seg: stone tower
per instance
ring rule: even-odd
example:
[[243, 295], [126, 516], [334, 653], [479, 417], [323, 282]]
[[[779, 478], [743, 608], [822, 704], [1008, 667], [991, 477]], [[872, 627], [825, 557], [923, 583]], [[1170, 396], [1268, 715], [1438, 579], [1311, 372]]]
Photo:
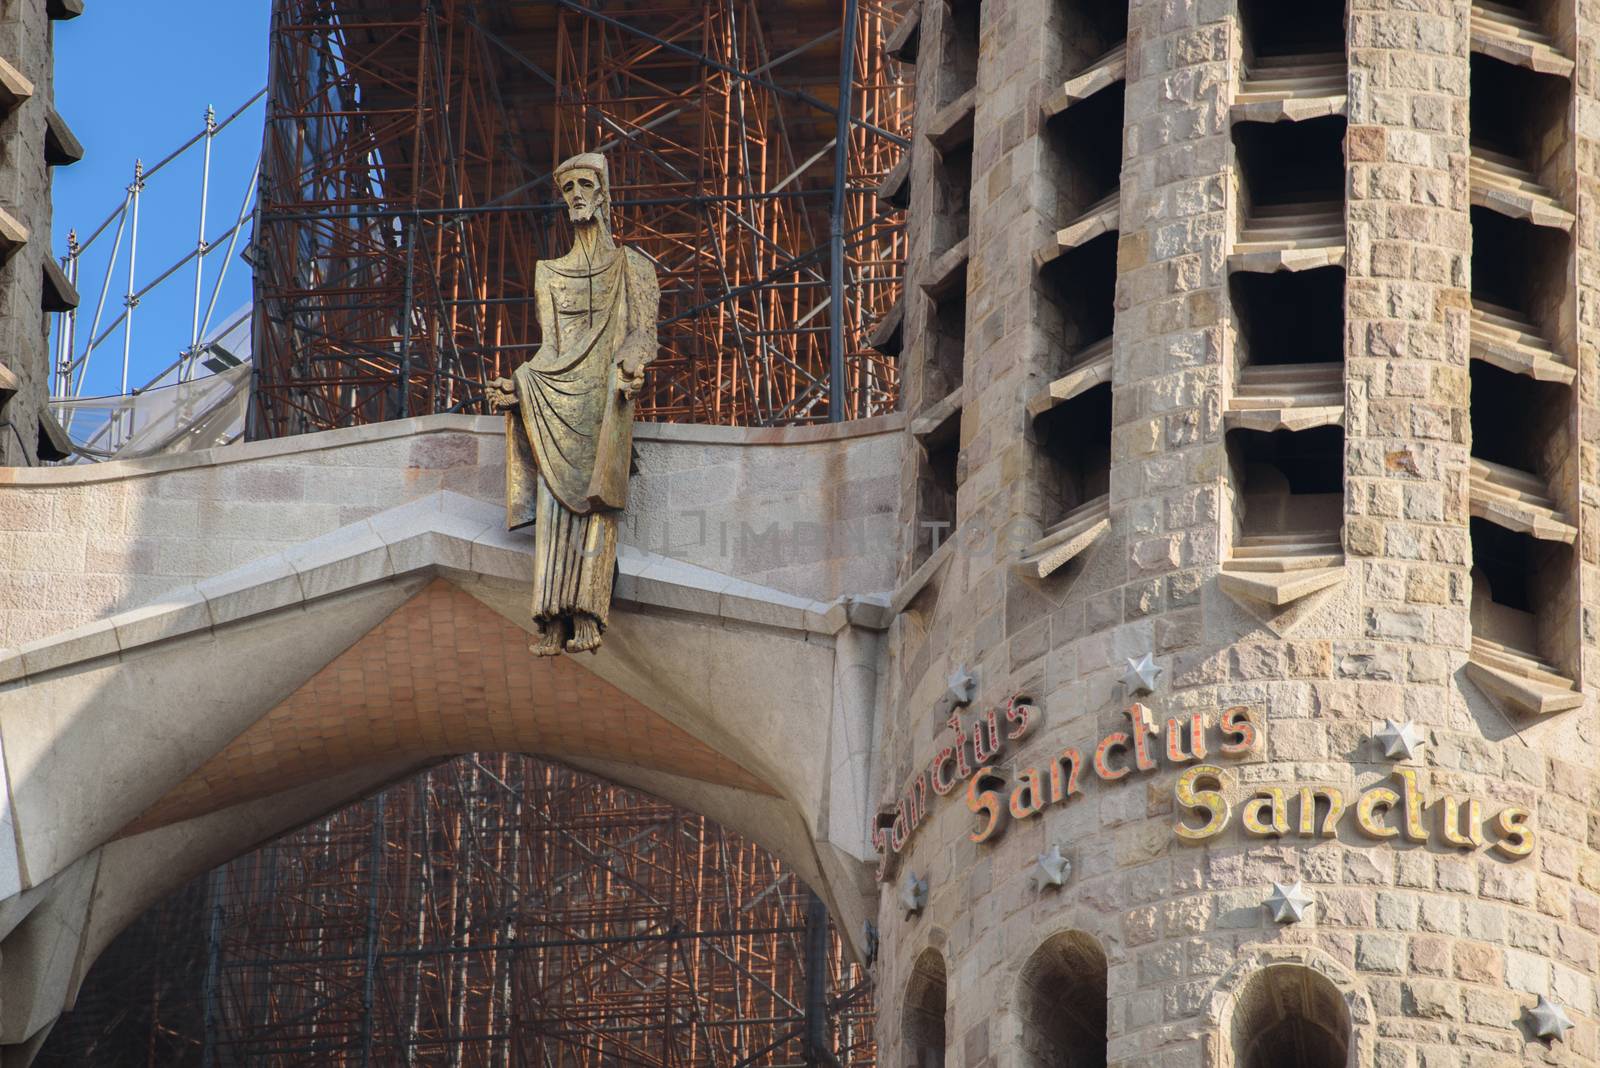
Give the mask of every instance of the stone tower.
[[0, 9], [0, 133], [6, 149], [0, 156], [0, 466], [32, 466], [40, 461], [66, 458], [67, 437], [46, 410], [51, 378], [48, 312], [69, 310], [77, 305], [78, 294], [51, 254], [51, 174], [54, 167], [78, 162], [84, 151], [54, 106], [53, 88], [54, 66], [53, 31], [55, 21], [75, 18], [83, 12], [83, 0], [17, 0]]
[[878, 975], [884, 1064], [922, 1068], [1458, 1066], [1596, 1063], [1600, 810], [1596, 805], [1597, 379], [1598, 4], [1569, 0], [923, 0], [890, 44], [917, 72], [917, 138], [881, 196], [909, 199], [912, 256], [899, 326], [879, 333], [902, 354], [909, 426], [903, 464], [901, 568], [876, 781], [883, 866]]

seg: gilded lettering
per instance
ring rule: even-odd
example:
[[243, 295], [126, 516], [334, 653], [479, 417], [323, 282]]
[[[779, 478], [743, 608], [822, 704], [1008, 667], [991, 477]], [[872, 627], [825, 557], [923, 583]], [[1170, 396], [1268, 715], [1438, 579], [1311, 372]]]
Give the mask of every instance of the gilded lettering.
[[1282, 836], [1288, 833], [1288, 822], [1287, 803], [1284, 790], [1276, 787], [1265, 787], [1258, 789], [1241, 811], [1241, 823], [1248, 834], [1260, 837]]
[[933, 790], [938, 796], [946, 796], [952, 791], [959, 780], [953, 776], [948, 777], [943, 774], [944, 770], [955, 762], [955, 753], [953, 747], [944, 747], [934, 759], [929, 770], [929, 775]]
[[965, 780], [971, 778], [972, 770], [966, 759], [966, 738], [959, 712], [954, 712], [950, 717], [948, 723], [956, 736], [954, 748], [957, 761], [957, 776], [959, 780]]
[[998, 723], [998, 714], [996, 708], [991, 708], [973, 723], [972, 743], [974, 760], [982, 767], [998, 758], [1002, 744]]
[[1221, 728], [1225, 738], [1220, 750], [1224, 755], [1235, 756], [1247, 754], [1255, 749], [1257, 737], [1257, 732], [1251, 711], [1247, 706], [1233, 706], [1222, 713]]
[[1452, 795], [1445, 794], [1439, 807], [1442, 835], [1447, 843], [1461, 848], [1474, 849], [1485, 844], [1482, 832], [1482, 806], [1480, 800], [1472, 799], [1465, 801], [1466, 815], [1462, 820], [1463, 801]]
[[1424, 799], [1419, 785], [1417, 773], [1414, 769], [1403, 768], [1395, 770], [1395, 775], [1401, 780], [1404, 818], [1403, 825], [1405, 839], [1414, 842], [1427, 842], [1428, 832], [1424, 823], [1423, 814]]
[[1391, 809], [1400, 802], [1400, 796], [1393, 790], [1382, 786], [1372, 788], [1362, 794], [1357, 806], [1357, 816], [1358, 824], [1362, 832], [1373, 838], [1386, 839], [1398, 836], [1400, 830], [1389, 826], [1380, 819], [1378, 812]]
[[1027, 697], [1016, 696], [1009, 701], [1006, 710], [1006, 719], [1011, 726], [1006, 736], [1009, 740], [1018, 740], [1025, 736], [1031, 727], [1037, 714], [1037, 709]]
[[1031, 767], [1019, 772], [1017, 783], [1011, 794], [1009, 806], [1010, 814], [1017, 819], [1027, 818], [1035, 814], [1044, 806], [1045, 800], [1041, 772], [1036, 768]]
[[[1182, 808], [1206, 817], [1206, 822], [1200, 827], [1190, 827], [1180, 818], [1174, 827], [1175, 834], [1184, 841], [1199, 842], [1212, 838], [1224, 829], [1231, 815], [1230, 805], [1221, 791], [1225, 786], [1227, 773], [1221, 768], [1213, 765], [1197, 765], [1184, 771], [1175, 784], [1174, 793], [1177, 804]], [[1216, 789], [1200, 788], [1205, 784], [1215, 784]]]
[[[1079, 782], [1082, 760], [1080, 752], [1075, 748], [1068, 748], [1063, 750], [1050, 766], [1051, 803], [1059, 803], [1081, 793]], [[1068, 769], [1065, 773], [1065, 783], [1063, 784], [1064, 773], [1063, 768], [1064, 763]]]
[[1152, 771], [1157, 767], [1157, 763], [1150, 750], [1148, 739], [1159, 734], [1159, 729], [1155, 724], [1153, 714], [1147, 706], [1136, 702], [1126, 710], [1130, 720], [1130, 729], [1136, 768], [1141, 771]]
[[1196, 760], [1204, 761], [1208, 754], [1205, 736], [1205, 716], [1197, 713], [1190, 717], [1188, 732], [1188, 751], [1184, 751], [1184, 743], [1182, 721], [1175, 718], [1168, 718], [1166, 726], [1167, 741], [1166, 746], [1168, 759], [1174, 763], [1185, 763]]
[[[1303, 837], [1320, 837], [1331, 838], [1336, 836], [1338, 823], [1348, 805], [1341, 789], [1330, 787], [1302, 787], [1299, 792], [1299, 835]], [[1326, 798], [1328, 805], [1328, 812], [1318, 833], [1316, 822], [1318, 800]]]
[[1499, 812], [1495, 820], [1496, 829], [1501, 837], [1491, 848], [1508, 857], [1514, 859], [1528, 856], [1532, 852], [1534, 844], [1534, 833], [1529, 823], [1531, 816], [1528, 810], [1513, 806]]
[[966, 802], [971, 813], [986, 815], [985, 823], [981, 828], [970, 833], [969, 838], [973, 843], [981, 843], [990, 839], [999, 829], [1006, 805], [996, 790], [981, 788], [987, 785], [992, 784], [1004, 787], [1004, 779], [991, 769], [984, 766], [969, 780], [966, 792]]
[[1104, 781], [1114, 781], [1129, 775], [1128, 767], [1113, 768], [1109, 762], [1109, 757], [1112, 751], [1126, 748], [1129, 739], [1126, 733], [1118, 731], [1108, 735], [1099, 742], [1096, 748], [1093, 760], [1094, 771]]

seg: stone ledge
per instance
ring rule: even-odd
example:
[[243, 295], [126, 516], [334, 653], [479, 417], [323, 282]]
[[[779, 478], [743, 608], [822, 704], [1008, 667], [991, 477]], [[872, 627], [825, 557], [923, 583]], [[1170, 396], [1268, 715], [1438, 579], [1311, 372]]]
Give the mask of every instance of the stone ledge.
[[1025, 577], [1042, 580], [1048, 577], [1096, 544], [1111, 529], [1110, 498], [1108, 493], [1075, 509], [1065, 519], [1048, 529], [1043, 537], [1024, 550], [1022, 556], [1012, 569]]
[[1544, 716], [1576, 708], [1583, 704], [1584, 697], [1575, 682], [1560, 675], [1541, 661], [1515, 650], [1475, 637], [1466, 668], [1467, 677], [1502, 710], [1512, 715]]
[[899, 616], [932, 582], [953, 556], [954, 536], [946, 539], [912, 575], [904, 584], [895, 591], [889, 603], [889, 615]]
[[1058, 91], [1050, 96], [1043, 102], [1042, 109], [1045, 116], [1051, 119], [1076, 104], [1117, 83], [1125, 80], [1127, 68], [1127, 42], [1123, 41], [1095, 60], [1083, 71], [1066, 80]]
[[[525, 588], [532, 574], [531, 539], [505, 530], [500, 507], [449, 491], [439, 491], [229, 571], [165, 593], [157, 600], [0, 653], [0, 684], [16, 682], [89, 661], [115, 656], [155, 643], [214, 630], [367, 587], [406, 582], [432, 574], [472, 575], [473, 579]], [[761, 625], [830, 639], [849, 626], [882, 631], [892, 622], [889, 594], [877, 592], [843, 596], [832, 602], [815, 601], [629, 546], [619, 546], [617, 601], [706, 615], [726, 622]]]
[[1036, 419], [1043, 414], [1099, 385], [1111, 382], [1113, 369], [1113, 352], [1112, 339], [1108, 337], [1085, 350], [1079, 357], [1087, 360], [1078, 364], [1043, 390], [1033, 395], [1025, 405], [1029, 419]]
[[1471, 50], [1511, 64], [1525, 67], [1536, 72], [1570, 78], [1575, 70], [1575, 63], [1563, 54], [1542, 34], [1530, 36], [1519, 33], [1517, 27], [1488, 7], [1475, 3], [1471, 5], [1470, 26], [1470, 44]]
[[977, 90], [973, 88], [968, 90], [950, 104], [943, 108], [930, 119], [924, 129], [924, 135], [942, 157], [972, 142]]
[[[0, 468], [0, 485], [31, 486], [73, 485], [116, 481], [135, 477], [328, 451], [435, 434], [460, 434], [500, 438], [504, 436], [504, 417], [439, 414], [275, 439], [241, 443], [208, 450], [88, 464], [41, 468]], [[904, 427], [905, 415], [895, 412], [865, 419], [794, 427], [733, 427], [689, 424], [635, 423], [635, 441], [758, 447], [809, 445], [897, 432]]]
[[922, 16], [922, 7], [919, 3], [913, 5], [911, 9], [890, 34], [883, 46], [884, 53], [895, 61], [909, 65], [917, 64], [920, 43]]
[[1274, 608], [1280, 608], [1342, 582], [1346, 574], [1345, 565], [1273, 572], [1235, 569], [1224, 563], [1218, 577], [1219, 587], [1230, 596], [1247, 599]]
[[1224, 423], [1226, 430], [1243, 429], [1267, 432], [1278, 430], [1297, 431], [1319, 427], [1344, 425], [1345, 408], [1341, 405], [1297, 405], [1249, 408], [1231, 407], [1225, 412]]
[[1308, 247], [1243, 248], [1228, 255], [1229, 271], [1267, 273], [1311, 270], [1331, 266], [1344, 267], [1346, 260], [1346, 245], [1342, 243]]
[[1080, 247], [1105, 234], [1119, 232], [1121, 211], [1120, 190], [1113, 193], [1092, 205], [1079, 216], [1044, 241], [1034, 252], [1035, 267], [1042, 268], [1059, 259], [1067, 252]]

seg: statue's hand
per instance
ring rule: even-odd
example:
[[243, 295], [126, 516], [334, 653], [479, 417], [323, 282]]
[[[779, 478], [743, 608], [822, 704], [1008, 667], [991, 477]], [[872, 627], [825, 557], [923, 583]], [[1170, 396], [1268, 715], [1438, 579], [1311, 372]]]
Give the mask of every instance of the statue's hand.
[[514, 382], [510, 378], [499, 377], [488, 382], [486, 395], [491, 411], [509, 411], [518, 407], [519, 403]]
[[643, 386], [646, 360], [638, 359], [638, 353], [625, 349], [619, 361], [618, 369], [621, 392], [625, 400], [632, 401]]

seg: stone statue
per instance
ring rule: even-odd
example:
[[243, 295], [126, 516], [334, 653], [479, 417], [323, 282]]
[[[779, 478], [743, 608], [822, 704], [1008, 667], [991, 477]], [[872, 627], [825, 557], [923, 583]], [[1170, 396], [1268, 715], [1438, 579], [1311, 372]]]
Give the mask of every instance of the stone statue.
[[576, 232], [572, 249], [562, 258], [537, 263], [534, 282], [542, 344], [532, 358], [506, 377], [489, 383], [490, 407], [507, 413], [507, 522], [510, 530], [532, 525], [534, 560], [532, 614], [539, 636], [530, 651], [545, 656], [598, 649], [607, 623], [616, 560], [618, 515], [626, 503], [632, 444], [633, 399], [643, 383], [644, 367], [656, 357], [659, 287], [652, 262], [634, 249], [617, 247], [610, 231], [609, 171], [604, 155], [587, 152], [564, 161], [553, 174]]

